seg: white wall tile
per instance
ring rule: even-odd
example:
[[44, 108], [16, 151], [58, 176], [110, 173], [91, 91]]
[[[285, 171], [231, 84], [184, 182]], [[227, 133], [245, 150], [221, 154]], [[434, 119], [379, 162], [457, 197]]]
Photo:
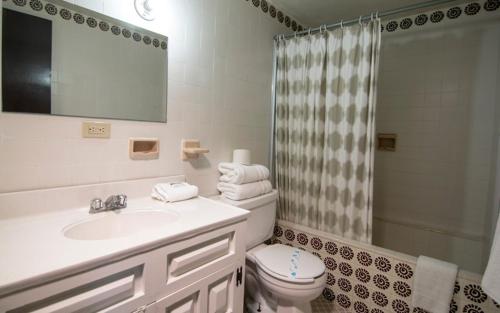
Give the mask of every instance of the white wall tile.
[[[271, 105], [270, 84], [272, 76], [272, 38], [275, 34], [287, 32], [286, 28], [254, 7], [251, 2], [227, 0], [173, 0], [159, 1], [158, 18], [152, 22], [143, 21], [136, 13], [132, 1], [112, 0], [75, 0], [70, 2], [154, 31], [169, 36], [169, 71], [168, 112], [166, 124], [122, 121], [112, 121], [111, 140], [81, 139], [81, 122], [88, 119], [17, 114], [0, 114], [0, 193], [4, 192], [80, 184], [97, 183], [138, 178], [185, 174], [189, 182], [201, 184], [200, 189], [203, 194], [214, 193], [218, 175], [216, 169], [217, 163], [230, 160], [233, 149], [244, 147], [251, 148], [254, 161], [267, 164]], [[160, 137], [160, 159], [153, 161], [131, 161], [128, 157], [128, 141], [130, 137]], [[212, 150], [202, 161], [184, 162], [180, 160], [180, 146], [181, 138], [201, 138], [202, 144]]]

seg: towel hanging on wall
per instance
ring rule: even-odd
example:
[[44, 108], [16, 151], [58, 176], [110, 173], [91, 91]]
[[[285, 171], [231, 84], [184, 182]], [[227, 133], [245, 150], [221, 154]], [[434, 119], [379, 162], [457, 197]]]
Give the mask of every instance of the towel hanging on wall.
[[494, 239], [492, 246], [488, 263], [487, 267], [482, 279], [482, 287], [485, 292], [493, 299], [498, 303], [500, 303], [500, 215], [497, 222], [497, 224]]
[[419, 308], [431, 313], [448, 313], [453, 294], [454, 286], [458, 270], [457, 265], [428, 257], [420, 256], [417, 261], [413, 290], [412, 307]]

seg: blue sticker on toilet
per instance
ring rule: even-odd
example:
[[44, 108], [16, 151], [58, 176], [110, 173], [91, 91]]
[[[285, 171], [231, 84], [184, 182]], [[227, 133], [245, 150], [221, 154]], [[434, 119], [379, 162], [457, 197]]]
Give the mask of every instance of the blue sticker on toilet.
[[297, 272], [299, 265], [301, 251], [297, 249], [293, 251], [293, 252], [291, 255], [289, 271], [289, 278], [296, 279], [297, 273]]

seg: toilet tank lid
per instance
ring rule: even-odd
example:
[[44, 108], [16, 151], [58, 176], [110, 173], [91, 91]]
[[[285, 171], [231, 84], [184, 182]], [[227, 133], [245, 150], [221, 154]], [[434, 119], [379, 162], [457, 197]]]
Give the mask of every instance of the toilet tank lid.
[[255, 258], [259, 266], [269, 274], [274, 276], [274, 275], [291, 281], [295, 280], [313, 279], [319, 277], [325, 273], [325, 266], [319, 258], [309, 252], [296, 248], [279, 244], [275, 244], [259, 250], [255, 252]]
[[220, 195], [213, 197], [212, 199], [220, 201], [243, 209], [250, 210], [272, 202], [276, 201], [278, 197], [278, 193], [277, 190], [274, 190], [269, 193], [256, 197], [244, 200], [238, 201], [227, 199]]

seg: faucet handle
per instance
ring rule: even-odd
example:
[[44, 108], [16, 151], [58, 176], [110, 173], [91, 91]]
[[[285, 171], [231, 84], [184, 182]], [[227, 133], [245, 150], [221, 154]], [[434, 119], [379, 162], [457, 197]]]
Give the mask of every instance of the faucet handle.
[[118, 195], [115, 195], [109, 196], [105, 202], [104, 203], [105, 208], [108, 210], [114, 210], [126, 208], [127, 204], [127, 196], [122, 194]]
[[121, 195], [117, 195], [117, 197], [118, 203], [121, 208], [126, 208], [127, 206], [127, 196], [123, 194], [119, 194]]
[[99, 198], [94, 198], [90, 203], [90, 209], [89, 213], [94, 214], [92, 213], [96, 213], [102, 210], [104, 207], [103, 201]]

